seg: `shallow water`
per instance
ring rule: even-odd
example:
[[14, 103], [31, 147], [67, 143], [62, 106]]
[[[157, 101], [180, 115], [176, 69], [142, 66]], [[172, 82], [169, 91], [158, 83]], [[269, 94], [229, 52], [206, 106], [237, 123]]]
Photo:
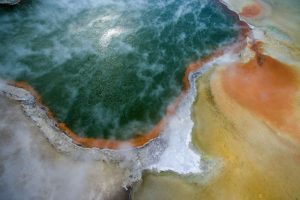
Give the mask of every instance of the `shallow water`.
[[118, 139], [124, 140], [149, 131], [163, 116], [167, 107], [179, 94], [182, 88], [182, 82], [186, 65], [210, 53], [221, 45], [232, 42], [236, 38], [238, 31], [236, 19], [232, 16], [226, 13], [224, 9], [214, 1], [179, 0], [175, 1], [139, 0], [115, 1], [111, 0], [99, 1], [93, 0], [76, 2], [69, 0], [56, 1], [48, 0], [38, 1], [27, 1], [23, 4], [12, 9], [0, 8], [0, 35], [2, 42], [0, 49], [0, 77], [7, 79], [12, 79], [29, 82], [41, 95], [44, 103], [54, 112], [58, 120], [65, 122], [71, 129], [81, 136], [88, 137]]

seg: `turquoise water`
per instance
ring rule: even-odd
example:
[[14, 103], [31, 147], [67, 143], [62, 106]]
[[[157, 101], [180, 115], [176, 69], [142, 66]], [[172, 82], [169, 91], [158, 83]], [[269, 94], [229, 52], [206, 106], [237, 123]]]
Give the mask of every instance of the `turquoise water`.
[[167, 107], [179, 94], [182, 88], [182, 82], [186, 65], [210, 53], [220, 46], [233, 42], [238, 33], [238, 29], [236, 19], [225, 12], [223, 8], [214, 1], [196, 0], [129, 0], [119, 1], [109, 0], [99, 1], [95, 0], [83, 1], [59, 0], [37, 0], [27, 1], [14, 8], [0, 8], [0, 36], [1, 40], [0, 53], [0, 77], [6, 79], [12, 79], [29, 82], [41, 95], [44, 103], [54, 112], [58, 120], [65, 122], [71, 129], [81, 136], [89, 137], [127, 139], [149, 131], [163, 116]]

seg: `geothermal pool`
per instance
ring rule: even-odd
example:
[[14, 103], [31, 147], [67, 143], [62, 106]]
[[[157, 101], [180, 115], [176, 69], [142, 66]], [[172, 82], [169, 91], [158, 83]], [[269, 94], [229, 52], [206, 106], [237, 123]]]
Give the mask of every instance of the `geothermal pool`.
[[283, 1], [277, 0], [185, 0], [153, 0], [89, 0], [85, 1], [65, 0], [25, 0], [20, 4], [10, 7], [0, 7], [0, 199], [61, 199], [125, 199], [143, 200], [164, 199], [214, 200], [249, 199], [281, 200], [300, 199], [300, 106], [300, 28], [299, 2], [292, 0]]
[[173, 102], [183, 89], [183, 80], [186, 68], [190, 64], [210, 54], [221, 46], [232, 43], [237, 38], [238, 30], [237, 19], [226, 12], [224, 8], [216, 1], [192, 0], [161, 1], [157, 0], [132, 0], [120, 1], [108, 0], [102, 1], [41, 0], [37, 1], [28, 1], [14, 8], [0, 8], [0, 35], [2, 43], [0, 47], [0, 78], [7, 80], [25, 81], [30, 84], [39, 94], [42, 98], [42, 102], [51, 110], [59, 121], [64, 123], [77, 134], [82, 137], [125, 140], [147, 133], [162, 119], [166, 112], [167, 106]]

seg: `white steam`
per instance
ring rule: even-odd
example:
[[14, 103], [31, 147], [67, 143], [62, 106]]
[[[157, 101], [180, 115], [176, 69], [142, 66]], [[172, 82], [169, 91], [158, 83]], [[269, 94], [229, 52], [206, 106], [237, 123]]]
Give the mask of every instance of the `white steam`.
[[122, 187], [124, 176], [124, 170], [118, 169], [113, 165], [105, 164], [99, 161], [76, 161], [62, 155], [53, 148], [43, 136], [38, 127], [36, 127], [26, 118], [17, 104], [7, 100], [2, 96], [0, 99], [0, 195], [0, 199], [7, 199], [5, 200], [16, 199], [28, 200], [35, 199], [64, 199], [68, 200], [79, 199], [97, 199], [101, 200], [118, 198], [122, 199], [126, 199], [126, 194], [122, 191]]

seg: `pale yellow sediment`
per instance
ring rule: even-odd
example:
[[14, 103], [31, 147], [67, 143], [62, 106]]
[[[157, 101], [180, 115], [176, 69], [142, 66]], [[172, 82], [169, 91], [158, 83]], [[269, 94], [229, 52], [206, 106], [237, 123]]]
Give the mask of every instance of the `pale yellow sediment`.
[[[135, 199], [204, 199], [208, 200], [221, 199], [230, 200], [234, 199], [241, 200], [248, 199], [287, 200], [300, 198], [300, 130], [299, 126], [300, 112], [300, 98], [299, 67], [297, 58], [284, 62], [292, 57], [274, 55], [275, 59], [268, 54], [270, 43], [259, 43], [255, 46], [250, 45], [246, 51], [241, 52], [241, 59], [225, 66], [220, 63], [208, 73], [199, 78], [197, 82], [198, 95], [193, 107], [193, 119], [195, 123], [193, 133], [194, 144], [206, 158], [217, 158], [222, 160], [224, 166], [220, 170], [210, 172], [212, 178], [205, 182], [200, 178], [195, 183], [186, 177], [182, 177], [172, 174], [163, 174], [159, 175], [151, 174], [146, 174], [140, 189], [135, 194]], [[274, 51], [283, 48], [274, 45]], [[285, 55], [292, 53], [289, 48]], [[154, 193], [157, 189], [161, 192]]]
[[[222, 169], [210, 171], [210, 179], [203, 181], [203, 177], [199, 177], [199, 181], [190, 178], [168, 173], [157, 174], [151, 173], [146, 174], [143, 180], [134, 193], [134, 199], [161, 199], [166, 200], [187, 199], [192, 200], [196, 199], [215, 200], [252, 200], [256, 199], [275, 200], [283, 200], [300, 199], [300, 86], [299, 82], [300, 76], [299, 72], [300, 66], [300, 2], [293, 0], [282, 1], [278, 0], [222, 0], [229, 8], [240, 14], [241, 19], [252, 25], [252, 35], [248, 38], [250, 42], [248, 48], [240, 52], [241, 59], [230, 65], [224, 65], [220, 63], [213, 69], [199, 78], [197, 82], [198, 94], [192, 109], [194, 122], [193, 137], [193, 142], [200, 152], [203, 158], [219, 158], [223, 164]], [[252, 46], [257, 40], [262, 41], [257, 52], [253, 52]]]
[[195, 122], [193, 139], [196, 146], [208, 157], [218, 158], [222, 159], [224, 165], [222, 169], [206, 183], [194, 183], [185, 178], [176, 175], [166, 174], [159, 176], [153, 174], [149, 174], [145, 176], [141, 189], [135, 195], [135, 199], [228, 199], [236, 199], [240, 200], [247, 199], [296, 199], [300, 197], [300, 158], [300, 146], [298, 141], [285, 132], [269, 126], [267, 120], [257, 115], [256, 113], [241, 105], [224, 90], [221, 74], [224, 72], [224, 67], [203, 76], [198, 80], [197, 84], [199, 93], [193, 108], [193, 113]]

